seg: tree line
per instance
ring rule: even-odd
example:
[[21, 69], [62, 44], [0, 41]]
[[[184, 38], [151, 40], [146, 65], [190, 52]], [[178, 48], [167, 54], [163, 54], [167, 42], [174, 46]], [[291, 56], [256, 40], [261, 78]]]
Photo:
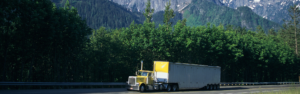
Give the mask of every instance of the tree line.
[[[268, 34], [259, 26], [256, 31], [245, 30], [245, 28], [237, 27], [230, 25], [225, 26], [209, 24], [202, 26], [190, 27], [186, 25], [186, 19], [171, 24], [170, 20], [175, 17], [173, 10], [169, 8], [170, 3], [167, 4], [162, 25], [156, 26], [152, 19], [153, 11], [150, 7], [150, 0], [148, 0], [144, 15], [146, 19], [143, 24], [137, 24], [133, 21], [128, 27], [113, 29], [107, 29], [105, 26], [98, 29], [90, 29], [85, 22], [78, 14], [76, 9], [70, 6], [67, 0], [64, 7], [58, 8], [48, 0], [5, 0], [0, 6], [0, 49], [1, 71], [0, 73], [1, 81], [18, 82], [126, 82], [129, 75], [134, 75], [135, 71], [140, 69], [140, 61], [144, 60], [144, 69], [152, 70], [152, 65], [154, 60], [159, 60], [175, 62], [199, 64], [217, 66], [221, 66], [221, 82], [268, 82], [297, 81], [300, 71], [297, 42], [298, 38], [297, 25], [298, 18], [294, 15], [295, 21], [287, 22], [283, 28], [277, 32], [271, 29]], [[294, 8], [296, 16], [299, 10], [298, 8]]]

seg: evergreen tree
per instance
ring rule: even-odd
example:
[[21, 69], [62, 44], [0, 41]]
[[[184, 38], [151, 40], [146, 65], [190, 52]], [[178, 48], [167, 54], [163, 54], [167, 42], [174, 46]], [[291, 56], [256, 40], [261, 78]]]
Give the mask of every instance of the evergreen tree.
[[283, 28], [280, 31], [281, 34], [280, 34], [284, 39], [290, 46], [291, 47], [295, 50], [295, 53], [298, 57], [298, 50], [299, 52], [298, 46], [298, 42], [299, 36], [297, 36], [299, 33], [299, 26], [300, 22], [299, 19], [300, 15], [300, 11], [298, 7], [295, 5], [294, 5], [290, 7], [288, 11], [289, 11], [289, 15], [291, 18], [290, 22], [285, 20], [285, 24], [283, 24]]
[[291, 13], [289, 14], [292, 19], [292, 27], [294, 30], [293, 29], [294, 34], [295, 46], [295, 52], [298, 57], [298, 44], [297, 39], [298, 41], [297, 36], [299, 32], [298, 28], [299, 26], [299, 21], [300, 23], [299, 19], [300, 15], [300, 11], [298, 7], [296, 6], [298, 5], [294, 5], [293, 7], [292, 5], [288, 11]]
[[172, 24], [172, 22], [170, 22], [170, 18], [171, 19], [175, 17], [173, 9], [170, 8], [171, 4], [171, 1], [169, 0], [168, 4], [167, 2], [165, 8], [165, 9], [164, 13], [165, 11], [164, 16], [164, 21], [163, 21], [166, 26], [167, 24], [167, 27], [170, 27]]
[[152, 16], [154, 12], [154, 9], [151, 9], [151, 4], [150, 0], [148, 0], [146, 5], [145, 12], [142, 14], [145, 16], [146, 20], [145, 19], [146, 23], [150, 23], [152, 19]]

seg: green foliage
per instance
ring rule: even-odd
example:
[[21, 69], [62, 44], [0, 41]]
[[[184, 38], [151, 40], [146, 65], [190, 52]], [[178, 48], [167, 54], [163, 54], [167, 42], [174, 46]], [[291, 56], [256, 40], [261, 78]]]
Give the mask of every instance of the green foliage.
[[291, 6], [289, 10], [287, 11], [289, 11], [289, 15], [291, 18], [291, 20], [287, 21], [285, 19], [285, 23], [283, 24], [283, 28], [281, 29], [279, 33], [280, 33], [281, 37], [288, 43], [290, 47], [294, 49], [294, 50], [298, 57], [298, 53], [300, 50], [298, 49], [299, 45], [298, 42], [299, 44], [299, 33], [300, 27], [299, 29], [300, 21], [300, 9], [296, 6], [298, 5], [294, 5], [292, 6]]
[[86, 37], [87, 37], [91, 30], [86, 24], [78, 15], [76, 9], [67, 9], [60, 8], [58, 9], [54, 7], [51, 1], [47, 0], [8, 0], [0, 4], [1, 10], [1, 20], [4, 19], [5, 20], [0, 22], [1, 32], [0, 48], [1, 50], [0, 61], [1, 59], [1, 67], [3, 67], [3, 71], [1, 68], [1, 77], [2, 81], [20, 81], [24, 82], [55, 81], [75, 81], [70, 79], [75, 76], [80, 77], [75, 73], [80, 70], [73, 68], [79, 67], [78, 62], [74, 61], [80, 61], [78, 55], [85, 46], [84, 44], [88, 41]]
[[[159, 25], [163, 25], [164, 24], [163, 20], [164, 22], [164, 15], [165, 11], [158, 11], [160, 12], [155, 12], [157, 13], [153, 14], [153, 22], [155, 22], [155, 26], [158, 27]], [[171, 26], [172, 26], [176, 25], [174, 24], [173, 23], [177, 23], [177, 21], [184, 19], [182, 18], [182, 14], [178, 12], [174, 12], [174, 16], [175, 15], [171, 20], [170, 18], [169, 23], [172, 23]]]
[[[161, 25], [157, 28], [154, 28], [154, 23], [145, 23], [142, 25], [132, 23], [129, 27], [110, 31], [112, 32], [100, 33], [106, 36], [97, 36], [103, 40], [97, 42], [105, 43], [106, 48], [96, 47], [104, 50], [102, 51], [118, 51], [119, 53], [110, 52], [108, 53], [105, 52], [97, 56], [101, 57], [110, 54], [116, 57], [107, 57], [101, 62], [105, 62], [109, 65], [114, 63], [116, 65], [105, 68], [110, 68], [121, 65], [117, 68], [124, 69], [132, 73], [125, 72], [118, 77], [114, 76], [114, 79], [121, 79], [125, 82], [128, 75], [134, 75], [134, 71], [141, 68], [139, 68], [139, 61], [143, 59], [145, 69], [152, 70], [152, 64], [154, 60], [171, 61], [219, 66], [222, 66], [222, 81], [226, 82], [245, 81], [249, 82], [264, 81], [296, 81], [295, 75], [298, 63], [298, 60], [290, 47], [282, 40], [280, 36], [268, 35], [251, 31], [246, 32], [239, 28], [235, 29], [225, 28], [221, 25], [219, 26], [209, 25], [205, 26], [191, 27], [185, 26], [185, 21], [179, 21], [173, 28], [173, 30], [166, 29], [167, 25]], [[114, 60], [118, 61], [118, 63], [110, 62]], [[96, 42], [90, 42], [93, 46]], [[109, 76], [109, 74], [103, 75], [105, 77]], [[119, 46], [109, 46], [116, 44]], [[107, 78], [107, 80], [113, 78]], [[102, 28], [101, 30], [106, 30]], [[98, 61], [93, 62], [97, 63]]]
[[169, 28], [172, 24], [172, 22], [170, 22], [170, 18], [171, 19], [175, 17], [173, 9], [170, 9], [171, 1], [169, 0], [170, 1], [166, 4], [164, 14], [164, 21], [163, 19], [164, 24], [168, 26]]
[[154, 12], [154, 9], [151, 9], [151, 5], [150, 0], [148, 0], [146, 5], [145, 12], [142, 14], [145, 16], [146, 20], [145, 21], [146, 23], [150, 23], [152, 19], [152, 16]]

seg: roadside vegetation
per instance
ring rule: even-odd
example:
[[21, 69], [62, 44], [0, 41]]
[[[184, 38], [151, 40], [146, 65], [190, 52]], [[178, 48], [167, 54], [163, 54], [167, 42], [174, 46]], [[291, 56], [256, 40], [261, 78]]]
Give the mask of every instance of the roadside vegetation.
[[300, 94], [300, 88], [298, 87], [292, 87], [287, 90], [279, 91], [265, 92], [255, 93], [258, 94]]

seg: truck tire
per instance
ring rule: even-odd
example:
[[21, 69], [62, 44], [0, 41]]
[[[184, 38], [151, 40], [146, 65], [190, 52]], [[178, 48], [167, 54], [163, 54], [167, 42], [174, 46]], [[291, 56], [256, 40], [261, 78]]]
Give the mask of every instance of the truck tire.
[[145, 85], [141, 85], [139, 89], [141, 93], [142, 92], [145, 92], [146, 90], [146, 89]]
[[213, 85], [213, 90], [217, 90], [217, 85]]
[[212, 89], [213, 91], [213, 85], [209, 85], [211, 91]]
[[159, 91], [163, 90], [163, 86], [162, 85], [158, 85], [158, 89]]
[[168, 85], [167, 87], [167, 91], [170, 92], [172, 89], [172, 85]]
[[220, 89], [220, 85], [218, 83], [217, 88], [218, 91]]
[[177, 91], [178, 89], [178, 85], [174, 84], [176, 85], [172, 85], [172, 89], [173, 91]]

